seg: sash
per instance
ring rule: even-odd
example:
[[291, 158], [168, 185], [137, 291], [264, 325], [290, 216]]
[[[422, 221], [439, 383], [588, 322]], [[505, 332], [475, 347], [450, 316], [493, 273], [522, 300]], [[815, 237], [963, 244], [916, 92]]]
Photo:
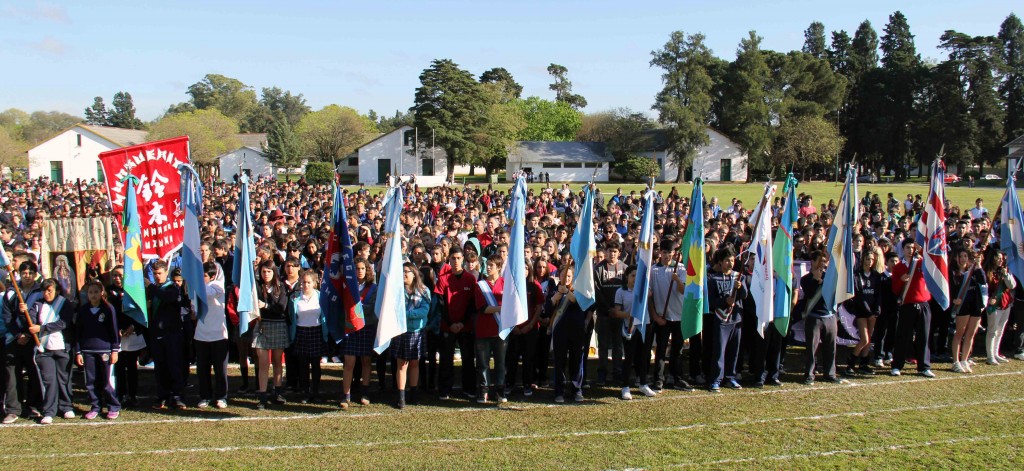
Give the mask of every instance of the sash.
[[[57, 296], [52, 305], [42, 302], [39, 303], [38, 320], [40, 326], [54, 322], [59, 319], [59, 313], [66, 299], [61, 296]], [[40, 336], [40, 344], [37, 348], [38, 352], [42, 353], [48, 350], [65, 350], [65, 344], [63, 336], [60, 331]]]
[[[485, 300], [489, 307], [496, 307], [498, 304], [495, 298], [490, 285], [486, 280], [480, 280], [477, 284], [485, 298]], [[491, 313], [501, 331], [500, 312], [496, 313]]]

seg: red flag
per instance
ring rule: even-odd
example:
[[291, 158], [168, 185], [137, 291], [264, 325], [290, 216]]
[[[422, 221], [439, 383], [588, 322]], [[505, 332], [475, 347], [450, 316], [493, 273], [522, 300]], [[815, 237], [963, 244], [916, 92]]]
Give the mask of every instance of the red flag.
[[[185, 214], [180, 210], [180, 179], [177, 168], [179, 164], [190, 164], [188, 136], [183, 136], [114, 150], [98, 154], [103, 169], [111, 208], [115, 215], [124, 211], [127, 187], [121, 180], [129, 172], [140, 180], [136, 188], [136, 194], [142, 237], [142, 257], [149, 259], [167, 257], [182, 246], [184, 233], [183, 219]], [[121, 236], [124, 241], [123, 227]]]

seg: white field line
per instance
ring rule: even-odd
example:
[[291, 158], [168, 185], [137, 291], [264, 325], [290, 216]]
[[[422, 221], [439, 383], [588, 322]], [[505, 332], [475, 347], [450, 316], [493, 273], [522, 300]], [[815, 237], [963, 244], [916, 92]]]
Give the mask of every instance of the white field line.
[[809, 458], [881, 452], [886, 452], [945, 445], [980, 442], [1003, 439], [1015, 439], [1024, 437], [1024, 433], [1020, 434], [1012, 434], [977, 436], [918, 442], [877, 446], [854, 449], [841, 449], [795, 454], [766, 456], [760, 457], [734, 458], [703, 462], [689, 462], [670, 465], [670, 467], [686, 467], [716, 465], [746, 463], [765, 461], [780, 461], [803, 458]]
[[[97, 427], [181, 423], [283, 421], [306, 420], [315, 420], [329, 418], [360, 418], [385, 416], [399, 414], [399, 412], [352, 413], [337, 411], [282, 416], [214, 417], [188, 417], [168, 419], [144, 420], [100, 420], [90, 421], [74, 420], [69, 422], [59, 421], [47, 426], [42, 426], [24, 419], [14, 424], [0, 425], [0, 431], [9, 428], [42, 427]], [[853, 382], [843, 385], [834, 385], [790, 388], [769, 390], [747, 390], [740, 392], [713, 394], [695, 394], [683, 393], [676, 395], [637, 399], [630, 402], [641, 403], [650, 401], [720, 399], [746, 395], [763, 395], [799, 393], [847, 388], [895, 386], [909, 384], [978, 379], [1007, 376], [1024, 375], [1023, 371], [1017, 371], [949, 376], [930, 379], [924, 378], [865, 383]], [[469, 407], [446, 409], [440, 412], [436, 409], [422, 409], [421, 412], [447, 413], [519, 411], [537, 409], [580, 406], [535, 403], [498, 408], [492, 407]], [[583, 404], [582, 407], [614, 404], [622, 402], [615, 400], [611, 402]]]
[[23, 459], [81, 458], [88, 457], [138, 455], [166, 455], [182, 453], [226, 452], [243, 451], [271, 451], [340, 448], [341, 447], [366, 447], [468, 443], [500, 442], [510, 440], [526, 440], [617, 435], [640, 433], [684, 431], [708, 428], [725, 428], [795, 421], [819, 421], [839, 418], [860, 417], [877, 414], [891, 414], [932, 410], [1024, 402], [1024, 397], [992, 400], [919, 406], [807, 416], [767, 418], [713, 423], [702, 423], [665, 427], [658, 427], [612, 430], [597, 430], [543, 434], [523, 434], [487, 437], [469, 437], [414, 440], [375, 441], [371, 442], [357, 441], [334, 443], [283, 445], [245, 446], [178, 448], [145, 450], [105, 451], [94, 452], [0, 455], [0, 458]]

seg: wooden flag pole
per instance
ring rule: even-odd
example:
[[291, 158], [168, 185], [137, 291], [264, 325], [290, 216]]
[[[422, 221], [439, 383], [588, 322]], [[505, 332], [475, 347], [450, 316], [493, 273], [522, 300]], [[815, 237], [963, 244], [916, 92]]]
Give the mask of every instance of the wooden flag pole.
[[[20, 304], [25, 304], [20, 287], [15, 277], [15, 273], [13, 265], [9, 265], [7, 267], [10, 279]], [[29, 327], [32, 327], [34, 324], [27, 310], [22, 310]], [[31, 333], [36, 346], [40, 346], [40, 341], [37, 333]]]

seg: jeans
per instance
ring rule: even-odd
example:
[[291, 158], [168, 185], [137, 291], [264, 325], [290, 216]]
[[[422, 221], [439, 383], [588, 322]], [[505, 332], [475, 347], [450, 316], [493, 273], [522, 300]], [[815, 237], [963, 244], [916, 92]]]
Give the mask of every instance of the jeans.
[[[653, 331], [656, 344], [654, 352], [655, 358], [655, 387], [659, 388], [664, 386], [666, 378], [666, 361], [668, 364], [669, 374], [678, 379], [683, 379], [681, 360], [681, 352], [684, 340], [681, 333], [679, 321], [666, 321], [665, 325], [659, 326], [654, 323]], [[694, 355], [691, 343], [691, 356]], [[669, 339], [671, 336], [671, 344]]]
[[623, 320], [609, 317], [610, 316], [598, 316], [596, 328], [598, 335], [598, 343], [597, 347], [598, 361], [598, 367], [597, 372], [599, 380], [607, 380], [609, 371], [609, 362], [611, 363], [612, 373], [616, 378], [622, 375], [623, 350], [622, 325]]
[[[6, 414], [22, 415], [22, 401], [34, 409], [41, 402], [42, 394], [42, 385], [34, 357], [34, 345], [30, 342], [25, 345], [18, 345], [13, 342], [6, 345], [4, 354], [5, 362], [4, 368], [5, 396], [4, 406]], [[23, 378], [27, 372], [28, 382], [24, 383]]]
[[[227, 399], [228, 385], [227, 367], [228, 361], [228, 339], [218, 341], [208, 342], [198, 340], [194, 342], [197, 360], [197, 373], [199, 385], [200, 399], [210, 401]], [[210, 371], [212, 367], [213, 373], [212, 382]]]
[[[505, 364], [506, 342], [499, 337], [490, 337], [486, 338], [478, 338], [475, 343], [476, 355], [477, 383], [481, 393], [486, 393], [489, 386], [500, 388], [504, 386], [505, 376]], [[489, 376], [490, 362], [492, 356], [494, 361], [494, 374]], [[502, 394], [499, 388], [497, 393]]]
[[705, 347], [713, 357], [709, 365], [707, 380], [709, 383], [719, 383], [724, 379], [736, 380], [736, 369], [739, 356], [739, 347], [741, 336], [741, 323], [722, 323], [716, 314], [704, 330], [706, 342]]
[[[640, 326], [636, 327], [630, 339], [626, 342], [624, 368], [620, 383], [621, 387], [628, 387], [631, 385], [630, 381], [631, 369], [640, 385], [647, 385], [649, 373], [651, 357], [651, 353], [654, 339], [653, 329], [649, 323], [646, 327], [643, 338], [641, 338]], [[626, 320], [632, 323], [632, 318]]]
[[569, 319], [563, 318], [557, 324], [552, 334], [553, 342], [552, 355], [554, 359], [554, 392], [557, 397], [565, 393], [565, 381], [570, 380], [574, 388], [573, 393], [583, 389], [585, 353], [588, 346], [586, 319]]

